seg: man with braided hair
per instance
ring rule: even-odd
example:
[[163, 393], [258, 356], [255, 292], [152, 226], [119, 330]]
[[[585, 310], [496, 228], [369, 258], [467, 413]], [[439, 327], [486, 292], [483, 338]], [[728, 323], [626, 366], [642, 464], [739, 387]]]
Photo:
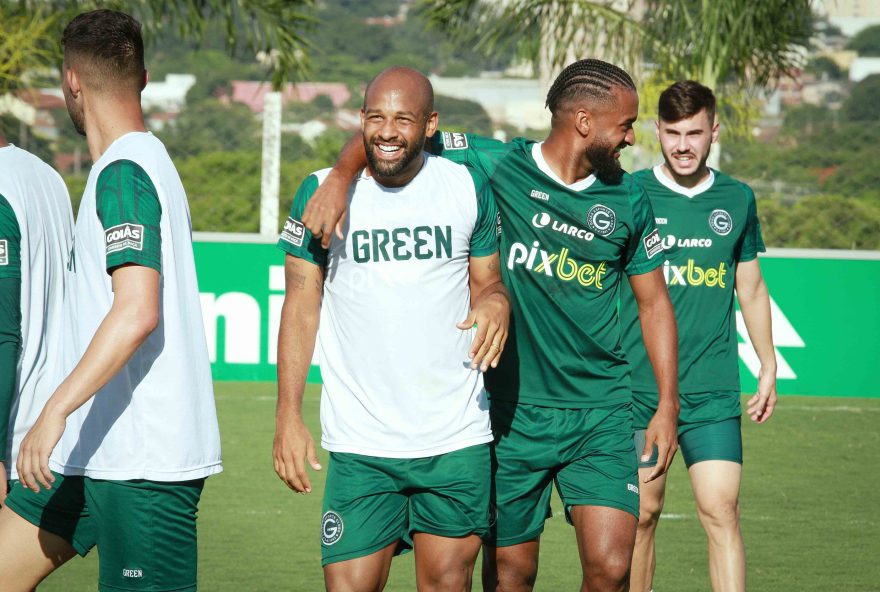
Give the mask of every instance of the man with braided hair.
[[[639, 500], [628, 363], [621, 348], [617, 306], [620, 285], [626, 274], [638, 303], [647, 351], [654, 367], [659, 391], [658, 409], [646, 432], [646, 449], [657, 446], [660, 460], [645, 480], [653, 480], [665, 471], [676, 449], [675, 426], [678, 412], [675, 320], [660, 268], [662, 249], [647, 195], [618, 165], [619, 151], [635, 142], [633, 127], [638, 111], [638, 97], [632, 80], [623, 69], [591, 58], [571, 64], [558, 76], [546, 99], [552, 115], [550, 134], [543, 143], [519, 138], [506, 143], [462, 133], [445, 132], [429, 140], [430, 151], [483, 170], [494, 189], [502, 223], [502, 275], [512, 299], [510, 336], [499, 366], [485, 374], [495, 441], [495, 501], [497, 517], [492, 539], [485, 548], [484, 588], [492, 590], [531, 590], [536, 579], [540, 536], [550, 512], [551, 483], [556, 482], [569, 522], [575, 526], [583, 571], [583, 589], [593, 592], [626, 588], [637, 522]], [[302, 219], [315, 234], [333, 227], [343, 209], [348, 183], [365, 159], [355, 143], [349, 144]]]

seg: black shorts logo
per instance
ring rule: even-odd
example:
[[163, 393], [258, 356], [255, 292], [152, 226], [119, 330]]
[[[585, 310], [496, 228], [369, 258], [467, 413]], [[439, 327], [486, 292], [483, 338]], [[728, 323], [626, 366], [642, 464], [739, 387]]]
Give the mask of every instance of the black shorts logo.
[[105, 238], [106, 254], [108, 255], [122, 250], [131, 249], [139, 251], [143, 250], [144, 232], [144, 225], [125, 223], [108, 228], [105, 232]]
[[280, 238], [285, 241], [295, 246], [302, 246], [305, 233], [305, 226], [299, 221], [289, 217], [285, 222]]
[[339, 541], [342, 536], [344, 527], [343, 522], [340, 515], [332, 511], [328, 511], [323, 514], [322, 523], [321, 536], [322, 544], [329, 547]]
[[0, 239], [0, 266], [8, 266], [8, 243], [7, 239]]

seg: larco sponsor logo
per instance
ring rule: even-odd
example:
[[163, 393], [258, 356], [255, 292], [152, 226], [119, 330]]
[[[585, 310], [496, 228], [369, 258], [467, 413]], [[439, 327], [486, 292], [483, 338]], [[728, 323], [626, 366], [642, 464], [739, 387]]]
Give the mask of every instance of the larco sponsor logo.
[[590, 209], [587, 214], [586, 220], [588, 227], [600, 236], [607, 236], [611, 234], [616, 227], [616, 215], [612, 209], [601, 204], [597, 204]]
[[129, 249], [140, 251], [143, 249], [143, 225], [126, 223], [108, 228], [105, 232], [105, 237], [106, 253], [111, 254], [122, 250]]
[[725, 236], [731, 232], [733, 224], [732, 223], [732, 219], [729, 213], [722, 209], [716, 209], [710, 214], [709, 221], [710, 228], [718, 235]]
[[532, 219], [532, 224], [537, 228], [545, 228], [549, 225], [552, 230], [587, 241], [593, 240], [595, 236], [592, 232], [573, 225], [555, 220], [547, 212], [542, 212], [535, 215]]
[[711, 238], [678, 238], [670, 234], [663, 237], [663, 248], [667, 250], [675, 246], [691, 248], [707, 248], [712, 246], [713, 242]]
[[322, 543], [326, 546], [330, 546], [339, 541], [343, 533], [344, 527], [343, 522], [340, 515], [333, 511], [328, 511], [323, 514], [321, 535]]
[[606, 262], [603, 261], [597, 265], [589, 263], [582, 264], [569, 257], [569, 249], [563, 248], [557, 253], [549, 253], [541, 247], [540, 243], [535, 241], [531, 248], [521, 243], [513, 243], [510, 249], [507, 264], [508, 269], [512, 270], [517, 266], [523, 266], [528, 270], [564, 281], [577, 280], [579, 284], [585, 287], [594, 286], [599, 290], [603, 289], [602, 281], [607, 271]]

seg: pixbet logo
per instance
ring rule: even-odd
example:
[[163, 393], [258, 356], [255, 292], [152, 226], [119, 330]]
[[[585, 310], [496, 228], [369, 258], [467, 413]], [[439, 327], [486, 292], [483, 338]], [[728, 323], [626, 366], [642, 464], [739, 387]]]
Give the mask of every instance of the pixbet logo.
[[549, 253], [540, 247], [542, 246], [536, 240], [530, 248], [521, 243], [513, 243], [510, 249], [507, 264], [508, 269], [513, 270], [515, 266], [522, 265], [528, 270], [564, 281], [571, 281], [576, 279], [579, 284], [585, 287], [594, 286], [599, 290], [603, 289], [602, 281], [607, 271], [605, 261], [596, 265], [588, 263], [581, 264], [568, 256], [570, 249], [562, 248], [559, 253]]
[[695, 265], [694, 259], [689, 259], [686, 265], [679, 266], [671, 264], [667, 260], [663, 265], [663, 273], [667, 286], [701, 286], [726, 288], [724, 280], [727, 269], [723, 262], [719, 263], [717, 268], [708, 268], [704, 269]]

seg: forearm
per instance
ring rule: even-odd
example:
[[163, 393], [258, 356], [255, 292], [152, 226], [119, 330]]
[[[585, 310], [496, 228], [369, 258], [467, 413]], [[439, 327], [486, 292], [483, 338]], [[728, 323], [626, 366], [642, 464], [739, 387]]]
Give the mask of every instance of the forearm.
[[509, 305], [510, 299], [509, 293], [503, 283], [500, 279], [485, 286], [471, 286], [471, 307], [476, 308], [482, 300], [494, 297], [500, 297], [506, 300]]
[[678, 398], [678, 368], [677, 349], [678, 345], [677, 330], [673, 309], [667, 297], [645, 305], [639, 305], [639, 317], [644, 342], [649, 359], [652, 365], [658, 389], [660, 406], [671, 406], [677, 409], [679, 405]]
[[16, 370], [21, 344], [20, 293], [20, 280], [16, 278], [0, 279], [0, 463], [6, 460], [7, 451], [6, 446], [11, 409], [17, 393], [16, 378], [17, 374]]
[[367, 162], [366, 153], [362, 134], [358, 133], [353, 136], [346, 144], [340, 153], [331, 173], [338, 175], [347, 181], [351, 181], [357, 174], [362, 169], [366, 166]]
[[66, 417], [86, 402], [102, 388], [123, 368], [156, 327], [157, 319], [149, 311], [145, 311], [138, 302], [120, 303], [117, 299], [100, 325], [79, 362], [73, 370], [56, 390], [46, 405], [45, 413], [56, 413]]
[[772, 337], [772, 330], [769, 291], [762, 279], [754, 286], [747, 290], [737, 290], [740, 307], [750, 340], [763, 367], [767, 369], [776, 369], [776, 360]]
[[313, 355], [318, 325], [317, 315], [306, 315], [297, 310], [295, 305], [285, 305], [294, 309], [286, 316], [293, 321], [284, 322], [285, 315], [282, 311], [282, 323], [279, 333], [278, 362], [277, 370], [278, 382], [278, 398], [276, 412], [276, 422], [281, 423], [302, 415], [302, 400]]

